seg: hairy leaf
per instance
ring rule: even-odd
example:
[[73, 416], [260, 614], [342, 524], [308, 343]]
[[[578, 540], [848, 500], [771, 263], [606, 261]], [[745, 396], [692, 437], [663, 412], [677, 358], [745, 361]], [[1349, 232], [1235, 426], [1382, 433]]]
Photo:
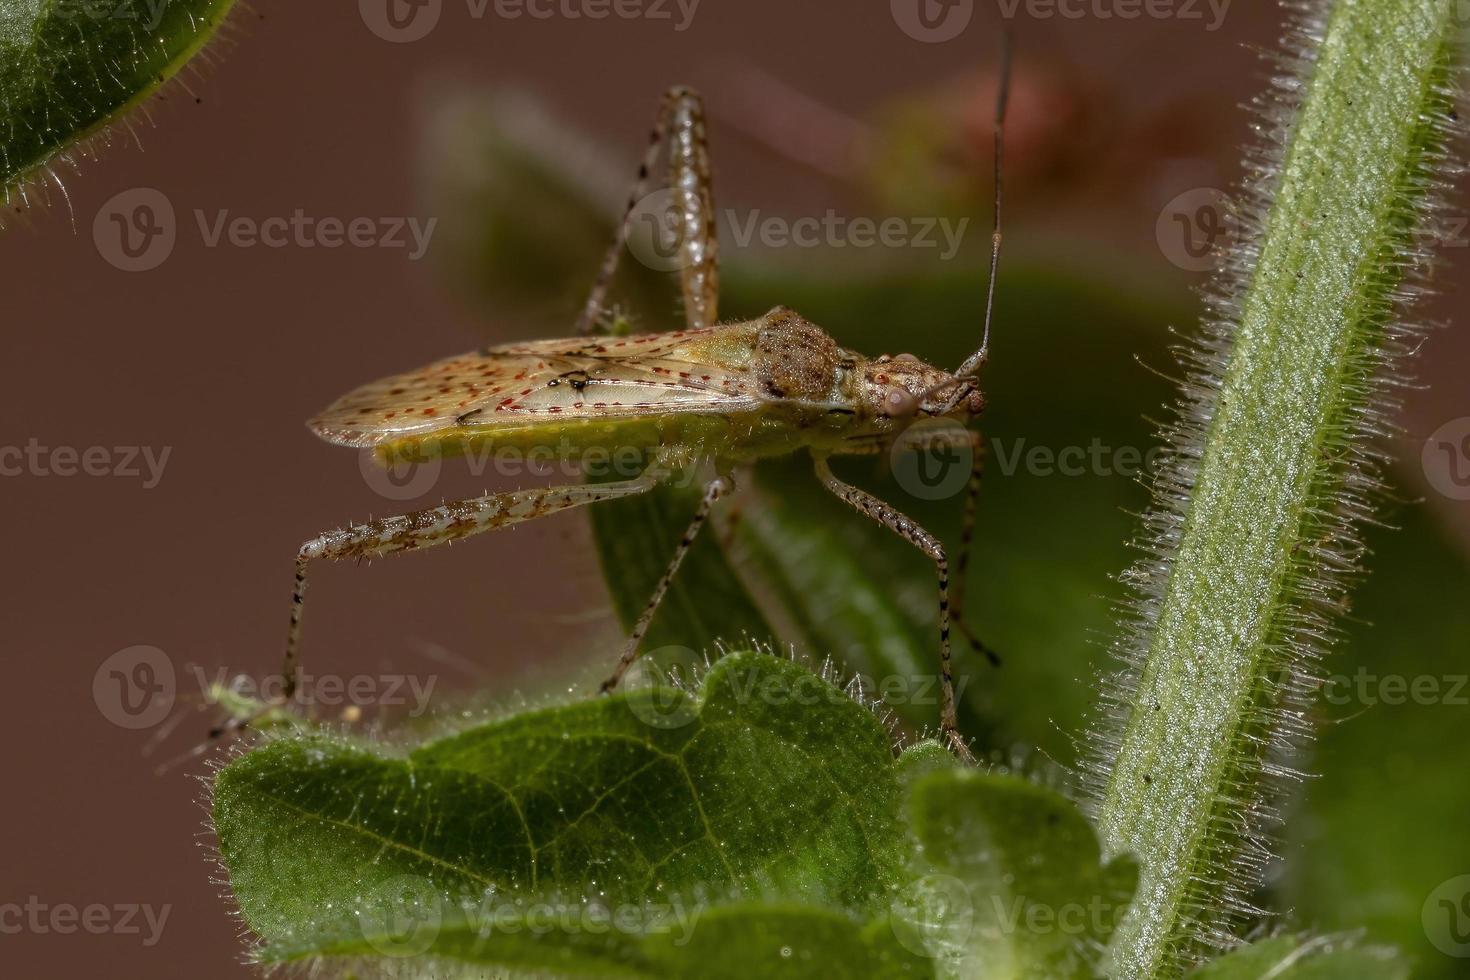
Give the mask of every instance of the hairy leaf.
[[0, 183], [5, 189], [7, 203], [15, 190], [79, 141], [99, 133], [105, 126], [150, 96], [209, 41], [233, 5], [233, 0], [0, 0]]

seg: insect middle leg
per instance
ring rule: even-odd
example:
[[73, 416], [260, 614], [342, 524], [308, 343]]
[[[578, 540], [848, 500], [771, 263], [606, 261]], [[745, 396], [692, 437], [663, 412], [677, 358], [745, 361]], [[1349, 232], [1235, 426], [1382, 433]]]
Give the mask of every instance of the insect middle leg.
[[973, 761], [973, 757], [958, 730], [951, 660], [949, 589], [949, 564], [947, 555], [941, 542], [915, 522], [875, 496], [842, 481], [833, 474], [826, 458], [818, 455], [815, 461], [816, 474], [826, 488], [860, 512], [893, 531], [930, 557], [935, 563], [938, 575], [939, 597], [939, 622], [941, 646], [941, 733], [954, 752], [966, 761]]
[[713, 200], [712, 179], [703, 102], [698, 93], [686, 87], [672, 87], [665, 93], [649, 144], [614, 237], [577, 324], [578, 335], [597, 333], [606, 297], [631, 230], [637, 208], [647, 192], [649, 178], [667, 144], [668, 159], [669, 217], [677, 251], [676, 260], [680, 271], [686, 328], [697, 329], [712, 325], [717, 320], [718, 282], [718, 239]]
[[629, 496], [651, 490], [659, 481], [651, 470], [631, 480], [506, 491], [445, 504], [412, 513], [373, 520], [328, 531], [302, 544], [297, 555], [293, 596], [283, 670], [283, 702], [289, 702], [297, 687], [303, 611], [309, 564], [319, 560], [342, 560], [368, 558], [419, 550], [587, 504]]
[[715, 503], [734, 489], [733, 478], [719, 474], [706, 485], [701, 502], [688, 527], [681, 538], [666, 570], [660, 579], [628, 637], [621, 657], [612, 675], [600, 685], [599, 693], [607, 693], [616, 688], [625, 673], [638, 656], [638, 647], [682, 562], [693, 544], [699, 532], [708, 519]]

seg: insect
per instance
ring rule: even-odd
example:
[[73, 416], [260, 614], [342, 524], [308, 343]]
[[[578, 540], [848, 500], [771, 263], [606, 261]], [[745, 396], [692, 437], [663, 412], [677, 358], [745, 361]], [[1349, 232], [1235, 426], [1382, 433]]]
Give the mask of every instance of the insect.
[[[767, 457], [807, 450], [813, 458], [816, 476], [833, 494], [902, 537], [934, 560], [938, 573], [943, 736], [958, 755], [970, 755], [956, 725], [950, 646], [951, 621], [962, 623], [950, 607], [950, 560], [941, 542], [896, 508], [833, 475], [829, 457], [884, 452], [918, 418], [975, 419], [985, 406], [977, 375], [986, 360], [1000, 247], [1000, 165], [1006, 94], [1002, 85], [995, 112], [995, 220], [981, 345], [952, 373], [905, 354], [872, 358], [841, 348], [825, 331], [785, 306], [744, 322], [718, 323], [719, 263], [704, 112], [700, 96], [685, 87], [668, 90], [615, 240], [605, 257], [572, 338], [493, 346], [362, 386], [334, 402], [308, 423], [325, 441], [394, 458], [412, 458], [479, 447], [531, 449], [554, 440], [572, 455], [614, 445], [640, 445], [649, 452], [647, 469], [624, 480], [500, 492], [330, 530], [305, 542], [298, 551], [283, 675], [288, 701], [296, 686], [308, 570], [315, 562], [373, 557], [419, 550], [569, 509], [650, 491], [673, 472], [698, 460], [714, 463], [698, 508], [600, 691], [616, 689], [675, 574], [716, 503], [734, 490], [734, 468]], [[652, 171], [666, 155], [686, 324], [674, 332], [617, 336], [601, 323], [606, 295]], [[979, 455], [966, 508], [966, 545], [971, 534]]]

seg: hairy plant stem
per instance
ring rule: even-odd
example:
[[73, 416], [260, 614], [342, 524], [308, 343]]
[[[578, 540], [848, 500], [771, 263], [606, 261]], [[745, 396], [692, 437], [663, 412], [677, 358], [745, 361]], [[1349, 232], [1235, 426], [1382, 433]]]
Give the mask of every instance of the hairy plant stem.
[[1448, 83], [1461, 29], [1454, 0], [1340, 0], [1301, 8], [1273, 88], [1258, 103], [1266, 144], [1251, 157], [1240, 235], [1213, 287], [1204, 340], [1185, 356], [1188, 375], [1176, 420], [1164, 430], [1171, 452], [1144, 528], [1145, 559], [1129, 573], [1139, 599], [1119, 653], [1127, 666], [1110, 688], [1111, 716], [1093, 740], [1095, 809], [1107, 851], [1137, 853], [1143, 869], [1137, 897], [1111, 948], [1111, 975], [1120, 978], [1171, 976], [1230, 938], [1248, 909], [1244, 899], [1268, 857], [1273, 783], [1288, 771], [1279, 757], [1304, 737], [1315, 659], [1329, 639], [1361, 552], [1353, 527], [1371, 512], [1373, 436], [1386, 427], [1393, 365], [1407, 355], [1414, 333], [1395, 322], [1395, 311], [1416, 292], [1446, 139], [1455, 122]]

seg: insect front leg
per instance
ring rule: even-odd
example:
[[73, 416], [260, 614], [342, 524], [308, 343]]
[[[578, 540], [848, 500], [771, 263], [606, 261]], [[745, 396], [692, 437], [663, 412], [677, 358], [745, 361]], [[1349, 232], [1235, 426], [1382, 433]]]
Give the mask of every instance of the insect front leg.
[[1000, 666], [1000, 656], [980, 639], [965, 620], [965, 593], [972, 554], [979, 495], [982, 486], [985, 455], [985, 442], [982, 434], [976, 431], [945, 428], [930, 433], [904, 439], [904, 448], [916, 452], [924, 452], [943, 446], [966, 445], [970, 451], [971, 469], [966, 486], [960, 547], [957, 556], [957, 567], [952, 591], [952, 625], [963, 634], [973, 649], [985, 657], [993, 666]]
[[972, 467], [966, 488], [960, 545], [953, 594], [953, 617], [956, 628], [960, 629], [975, 650], [983, 655], [996, 667], [1000, 664], [1000, 657], [979, 639], [966, 622], [965, 592], [972, 553], [979, 495], [982, 487], [985, 456], [985, 443], [982, 434], [976, 431], [967, 431], [971, 450]]
[[818, 456], [815, 461], [816, 474], [827, 489], [866, 516], [890, 529], [930, 557], [935, 563], [938, 575], [939, 597], [939, 622], [941, 645], [941, 731], [952, 750], [964, 760], [974, 762], [973, 757], [958, 730], [957, 724], [951, 661], [948, 558], [941, 542], [915, 522], [875, 496], [842, 481], [833, 474], [825, 457]]
[[616, 688], [625, 673], [638, 656], [638, 648], [677, 571], [701, 529], [708, 519], [715, 503], [734, 489], [733, 478], [719, 474], [705, 486], [703, 497], [690, 524], [682, 536], [666, 570], [660, 579], [628, 637], [621, 657], [612, 675], [599, 686], [599, 693], [605, 694]]
[[[289, 703], [297, 690], [303, 613], [309, 567], [314, 561], [362, 559], [420, 550], [576, 507], [646, 492], [657, 484], [658, 478], [651, 470], [632, 480], [597, 484], [585, 484], [507, 491], [449, 503], [412, 513], [373, 520], [327, 531], [303, 543], [298, 551], [285, 655], [282, 669], [283, 691], [276, 705]], [[233, 721], [231, 728], [242, 728], [253, 719]]]
[[601, 331], [600, 319], [608, 291], [631, 230], [636, 210], [647, 192], [648, 180], [667, 144], [668, 150], [669, 219], [677, 250], [687, 329], [696, 329], [711, 325], [717, 320], [718, 280], [718, 242], [703, 100], [696, 92], [685, 87], [672, 87], [665, 93], [654, 129], [614, 237], [577, 324], [577, 334], [587, 335]]

